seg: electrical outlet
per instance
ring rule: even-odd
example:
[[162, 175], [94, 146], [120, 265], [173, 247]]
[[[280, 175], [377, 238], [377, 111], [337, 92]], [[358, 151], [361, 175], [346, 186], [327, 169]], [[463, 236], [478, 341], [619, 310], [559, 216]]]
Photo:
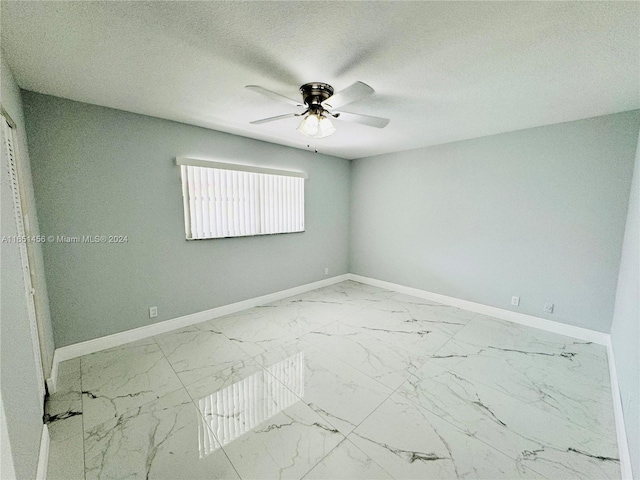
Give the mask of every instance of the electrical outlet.
[[545, 313], [552, 314], [554, 311], [554, 304], [552, 303], [545, 303], [544, 306], [543, 310]]
[[325, 275], [328, 275], [329, 273], [329, 268], [327, 267], [325, 267], [324, 271]]
[[157, 317], [158, 313], [157, 307], [155, 306], [149, 308], [149, 317], [152, 318], [153, 318]]
[[520, 297], [516, 296], [512, 296], [511, 301], [511, 305], [515, 306], [519, 306], [520, 302]]

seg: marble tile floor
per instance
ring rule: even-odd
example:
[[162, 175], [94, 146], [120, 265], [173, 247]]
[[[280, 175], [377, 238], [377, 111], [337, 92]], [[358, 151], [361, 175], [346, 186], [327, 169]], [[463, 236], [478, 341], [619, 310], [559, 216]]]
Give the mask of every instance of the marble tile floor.
[[46, 403], [51, 438], [48, 479], [97, 479], [148, 478], [183, 479], [426, 479], [479, 478], [602, 479], [621, 478], [606, 353], [604, 347], [366, 285], [347, 281], [246, 311], [61, 363], [57, 391]]

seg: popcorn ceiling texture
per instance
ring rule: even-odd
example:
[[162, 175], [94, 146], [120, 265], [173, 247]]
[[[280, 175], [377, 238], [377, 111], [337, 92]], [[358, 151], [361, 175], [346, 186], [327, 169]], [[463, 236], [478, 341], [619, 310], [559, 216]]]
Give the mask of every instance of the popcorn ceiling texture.
[[[230, 133], [350, 159], [371, 156], [640, 108], [638, 37], [640, 33], [640, 3], [634, 2], [191, 2], [8, 2], [2, 8], [2, 46], [19, 85], [24, 89], [201, 126]], [[390, 118], [392, 122], [383, 130], [336, 121], [337, 133], [312, 145], [295, 130], [299, 119], [292, 118], [264, 125], [249, 125], [249, 121], [291, 112], [290, 106], [262, 97], [242, 87], [254, 83], [296, 99], [300, 84], [312, 81], [327, 82], [340, 91], [358, 79], [374, 87], [376, 95], [345, 107], [346, 111]]]

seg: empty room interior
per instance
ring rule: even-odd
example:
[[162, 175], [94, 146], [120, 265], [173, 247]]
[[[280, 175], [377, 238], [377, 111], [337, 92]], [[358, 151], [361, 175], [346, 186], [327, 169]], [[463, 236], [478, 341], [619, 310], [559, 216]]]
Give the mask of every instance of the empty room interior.
[[150, 1], [0, 1], [2, 141], [0, 337], [1, 479], [563, 479], [640, 479], [640, 165], [640, 2]]

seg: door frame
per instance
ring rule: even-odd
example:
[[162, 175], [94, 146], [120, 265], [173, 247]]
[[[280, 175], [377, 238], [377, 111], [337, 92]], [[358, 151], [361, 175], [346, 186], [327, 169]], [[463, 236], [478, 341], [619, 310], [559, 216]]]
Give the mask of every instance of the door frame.
[[[9, 175], [11, 182], [14, 216], [18, 236], [26, 238], [24, 201], [22, 191], [19, 163], [20, 154], [16, 135], [17, 129], [15, 123], [4, 107], [0, 106], [1, 119], [2, 137], [7, 137], [7, 141], [0, 146], [5, 150], [3, 157], [6, 157], [7, 165], [3, 164], [1, 168], [10, 167]], [[41, 353], [41, 343], [36, 308], [35, 297], [36, 293], [33, 287], [33, 277], [29, 258], [29, 254], [26, 242], [19, 244], [24, 286], [28, 313], [33, 355], [36, 367], [36, 374], [38, 382], [39, 401], [43, 414], [46, 391], [46, 384], [44, 376], [43, 360]]]

